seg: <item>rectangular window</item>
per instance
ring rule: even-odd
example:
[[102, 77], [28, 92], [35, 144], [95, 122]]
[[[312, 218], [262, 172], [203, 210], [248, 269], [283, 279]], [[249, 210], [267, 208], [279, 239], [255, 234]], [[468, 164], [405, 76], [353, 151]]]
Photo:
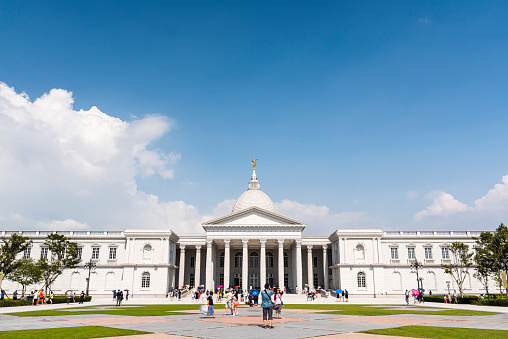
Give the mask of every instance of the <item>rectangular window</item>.
[[259, 281], [258, 274], [254, 273], [251, 273], [250, 276], [250, 286], [252, 286], [254, 288], [258, 288], [259, 286]]
[[82, 255], [83, 249], [84, 248], [80, 247], [78, 249], [78, 259], [82, 260], [80, 259], [82, 259]]
[[219, 263], [219, 267], [224, 267], [224, 255], [221, 255], [220, 258]]
[[112, 260], [116, 260], [117, 258], [117, 248], [115, 247], [110, 247], [109, 250], [109, 259]]
[[273, 267], [274, 263], [274, 259], [272, 255], [267, 255], [266, 258], [266, 267]]
[[442, 255], [442, 259], [449, 259], [449, 251], [448, 247], [442, 247], [441, 249]]
[[219, 285], [224, 285], [224, 274], [220, 274], [219, 279]]
[[242, 264], [243, 260], [243, 256], [239, 255], [235, 255], [235, 267], [242, 267], [243, 263]]
[[399, 259], [398, 252], [398, 248], [396, 247], [391, 247], [391, 259], [394, 260]]
[[190, 267], [193, 268], [195, 267], [195, 258], [196, 257], [192, 256], [190, 258]]
[[251, 255], [249, 258], [249, 267], [259, 267], [259, 258], [256, 253], [256, 255]]
[[318, 267], [318, 259], [317, 257], [313, 257], [313, 267]]
[[432, 259], [432, 248], [430, 247], [426, 247], [424, 248], [425, 254], [425, 259]]
[[408, 250], [408, 259], [415, 259], [415, 248], [411, 247], [409, 247]]
[[47, 259], [48, 253], [48, 248], [46, 247], [41, 247], [41, 259]]
[[195, 275], [191, 273], [190, 276], [189, 283], [190, 287], [196, 287], [194, 286], [195, 284]]
[[284, 255], [283, 259], [284, 265], [285, 268], [289, 267], [288, 260], [288, 255]]
[[288, 286], [289, 284], [289, 278], [288, 274], [284, 274], [284, 286]]
[[23, 253], [24, 258], [29, 258], [31, 254], [31, 246], [27, 247], [24, 251], [24, 255]]
[[92, 259], [99, 259], [99, 247], [92, 247]]
[[316, 288], [318, 285], [318, 274], [316, 273], [314, 273], [313, 278], [313, 284]]

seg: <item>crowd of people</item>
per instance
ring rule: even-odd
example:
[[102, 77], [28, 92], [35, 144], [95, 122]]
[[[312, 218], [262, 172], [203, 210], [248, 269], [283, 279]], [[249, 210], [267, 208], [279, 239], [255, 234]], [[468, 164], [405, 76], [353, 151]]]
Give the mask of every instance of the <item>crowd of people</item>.
[[[29, 294], [25, 295], [24, 290], [20, 296], [17, 290], [14, 291], [12, 295], [12, 300], [30, 301], [32, 305], [36, 306], [43, 304], [53, 304], [55, 295], [51, 289], [47, 294], [43, 288], [39, 290], [31, 290]], [[66, 294], [67, 300], [67, 304], [70, 304], [71, 298], [73, 303], [76, 303], [77, 296], [75, 292], [67, 291]], [[1, 290], [0, 300], [10, 299], [4, 290]], [[85, 293], [83, 290], [80, 295], [78, 300], [81, 305], [84, 301], [85, 297]]]

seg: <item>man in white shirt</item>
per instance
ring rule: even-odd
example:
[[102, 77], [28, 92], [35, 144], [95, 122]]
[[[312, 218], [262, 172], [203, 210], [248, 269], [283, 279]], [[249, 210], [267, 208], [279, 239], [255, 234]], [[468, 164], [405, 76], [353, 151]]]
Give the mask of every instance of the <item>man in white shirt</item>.
[[225, 311], [225, 315], [227, 315], [228, 308], [229, 309], [231, 309], [231, 314], [232, 312], [232, 304], [233, 294], [229, 288], [228, 291], [226, 298]]

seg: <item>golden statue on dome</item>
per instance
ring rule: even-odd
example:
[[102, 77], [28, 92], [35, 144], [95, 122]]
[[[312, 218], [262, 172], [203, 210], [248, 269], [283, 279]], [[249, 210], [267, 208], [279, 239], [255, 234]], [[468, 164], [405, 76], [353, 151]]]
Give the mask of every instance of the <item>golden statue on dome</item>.
[[253, 170], [255, 170], [256, 165], [256, 161], [259, 159], [255, 159], [250, 162], [253, 163]]

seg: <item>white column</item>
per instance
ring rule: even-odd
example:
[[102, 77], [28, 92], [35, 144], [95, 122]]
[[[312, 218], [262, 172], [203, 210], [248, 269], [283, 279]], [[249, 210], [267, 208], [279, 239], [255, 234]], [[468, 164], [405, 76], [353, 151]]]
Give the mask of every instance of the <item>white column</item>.
[[329, 283], [328, 270], [329, 272], [328, 265], [328, 261], [327, 250], [328, 246], [327, 245], [323, 245], [323, 264], [324, 282], [324, 289], [327, 290], [329, 289]]
[[225, 290], [230, 287], [230, 240], [224, 240], [225, 245], [224, 260], [224, 290]]
[[298, 292], [299, 294], [303, 287], [302, 274], [302, 260], [301, 245], [301, 241], [296, 241], [296, 280], [297, 294]]
[[201, 271], [201, 245], [196, 245], [196, 249], [195, 268], [195, 287], [199, 287], [201, 283], [200, 281]]
[[266, 240], [260, 240], [261, 245], [260, 250], [260, 285], [261, 289], [264, 289], [264, 286], [266, 282]]
[[278, 240], [278, 246], [279, 244], [278, 251], [278, 280], [279, 288], [283, 291], [285, 291], [284, 287], [284, 254], [283, 256], [284, 251], [283, 247], [284, 243], [284, 240]]
[[313, 275], [312, 250], [313, 246], [312, 245], [308, 245], [307, 247], [307, 251], [308, 275], [308, 285], [309, 287], [313, 287]]
[[245, 290], [249, 290], [248, 281], [249, 279], [248, 274], [248, 246], [249, 240], [242, 240], [243, 246], [242, 267], [242, 289]]
[[213, 285], [212, 258], [212, 247], [213, 241], [209, 240], [211, 241], [206, 241], [207, 246], [206, 261], [206, 284], [205, 288], [208, 290], [213, 291]]
[[185, 245], [180, 245], [180, 256], [179, 275], [179, 283], [178, 288], [183, 288], [184, 284], [185, 260]]

